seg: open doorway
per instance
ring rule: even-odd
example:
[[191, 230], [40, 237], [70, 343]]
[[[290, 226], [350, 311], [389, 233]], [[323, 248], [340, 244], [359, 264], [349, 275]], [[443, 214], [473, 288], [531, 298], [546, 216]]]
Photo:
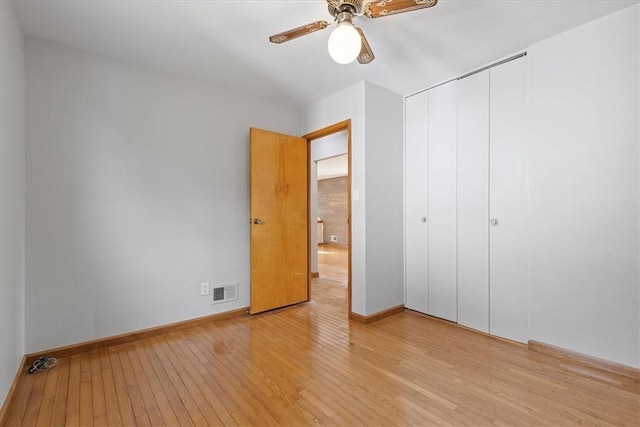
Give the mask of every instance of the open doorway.
[[[329, 158], [316, 160], [317, 178], [316, 220], [317, 235], [318, 271], [320, 277], [338, 282], [346, 287], [348, 279], [348, 248], [349, 244], [348, 235], [348, 157], [346, 153]], [[346, 135], [335, 134], [344, 138], [346, 151]], [[318, 143], [322, 143], [321, 139]]]
[[320, 281], [324, 282], [321, 286], [326, 286], [331, 281], [334, 286], [346, 288], [349, 314], [351, 310], [351, 276], [350, 271], [351, 261], [351, 207], [350, 150], [350, 121], [348, 120], [304, 136], [310, 142], [309, 165], [309, 175], [310, 189], [309, 193], [310, 233], [309, 257], [312, 280], [312, 287]]

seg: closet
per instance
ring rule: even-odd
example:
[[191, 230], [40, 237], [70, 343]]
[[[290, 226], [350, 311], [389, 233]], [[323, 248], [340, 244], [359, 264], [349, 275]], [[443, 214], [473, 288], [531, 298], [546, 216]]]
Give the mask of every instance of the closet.
[[489, 329], [489, 195], [489, 157], [490, 153], [489, 140], [489, 104], [490, 72], [487, 70], [459, 80], [458, 131], [457, 179], [458, 239], [458, 294], [459, 324], [488, 333]]
[[528, 217], [527, 71], [525, 58], [518, 58], [409, 97], [406, 101], [405, 165], [406, 307], [450, 320], [474, 329], [520, 342], [527, 341]]
[[454, 81], [407, 98], [406, 103], [405, 187], [406, 273], [406, 307], [452, 321], [457, 320], [456, 284], [456, 82]]
[[526, 58], [521, 58], [491, 69], [490, 74], [490, 203], [490, 218], [489, 255], [490, 259], [489, 290], [489, 333], [520, 342], [528, 341], [528, 172], [528, 152], [527, 75]]

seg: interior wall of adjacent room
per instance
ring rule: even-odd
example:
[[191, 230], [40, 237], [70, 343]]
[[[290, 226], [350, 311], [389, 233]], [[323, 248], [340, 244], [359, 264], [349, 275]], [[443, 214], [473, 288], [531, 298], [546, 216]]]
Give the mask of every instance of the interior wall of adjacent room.
[[[26, 119], [29, 124], [26, 135], [27, 189], [26, 216], [26, 347], [27, 353], [249, 306], [249, 248], [248, 127], [257, 127], [300, 136], [301, 116], [297, 110], [215, 86], [145, 70], [40, 39], [26, 37]], [[239, 301], [210, 305], [211, 296], [200, 296], [201, 281], [212, 285], [239, 282]]]
[[[325, 244], [329, 244], [348, 247], [348, 224], [347, 220], [348, 212], [348, 176], [341, 176], [318, 180], [318, 215], [323, 221], [324, 225], [323, 229], [324, 231], [323, 235]], [[336, 236], [336, 241], [331, 241], [331, 236]]]
[[25, 320], [25, 281], [24, 277], [25, 261], [25, 183], [24, 90], [25, 86], [24, 69], [24, 37], [14, 12], [12, 2], [1, 0], [0, 5], [0, 249], [0, 408], [5, 400], [8, 391], [19, 367], [24, 352]]

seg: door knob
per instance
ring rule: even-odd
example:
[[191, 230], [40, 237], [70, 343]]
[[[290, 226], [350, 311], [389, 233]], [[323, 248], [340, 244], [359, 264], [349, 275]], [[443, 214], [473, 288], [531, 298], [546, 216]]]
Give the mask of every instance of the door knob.
[[499, 223], [498, 219], [496, 218], [491, 218], [490, 223], [493, 226], [497, 226]]
[[262, 224], [262, 220], [258, 218], [254, 218], [253, 220], [253, 224], [258, 225]]
[[427, 223], [428, 220], [426, 216], [424, 216], [421, 218], [421, 222], [423, 223]]

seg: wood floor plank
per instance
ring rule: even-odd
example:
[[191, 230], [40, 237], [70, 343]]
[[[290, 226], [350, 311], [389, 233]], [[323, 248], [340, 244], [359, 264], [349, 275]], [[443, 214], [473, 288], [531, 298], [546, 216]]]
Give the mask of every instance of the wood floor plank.
[[296, 393], [291, 393], [287, 394], [282, 387], [292, 388], [290, 383], [286, 381], [280, 383], [278, 387], [274, 387], [274, 383], [269, 381], [269, 377], [262, 366], [258, 366], [259, 359], [250, 359], [247, 346], [235, 346], [232, 354], [224, 356], [224, 362], [230, 364], [236, 369], [232, 370], [245, 373], [238, 379], [249, 388], [255, 400], [259, 401], [261, 407], [272, 416], [274, 420], [281, 424], [308, 423], [313, 420], [313, 416], [295, 405], [295, 398]]
[[122, 420], [120, 416], [120, 411], [111, 362], [108, 349], [104, 348], [99, 350], [100, 361], [102, 368], [102, 382], [104, 390], [106, 417], [107, 415], [107, 421], [106, 425], [112, 426], [122, 424]]
[[114, 379], [114, 383], [118, 404], [120, 417], [123, 425], [129, 426], [135, 424], [135, 417], [126, 382], [124, 378], [124, 372], [121, 365], [119, 353], [123, 351], [121, 346], [117, 346], [109, 348], [109, 358], [111, 363], [112, 373]]
[[107, 424], [107, 416], [105, 395], [103, 381], [103, 375], [100, 354], [99, 350], [95, 350], [89, 353], [91, 370], [91, 383], [93, 403], [93, 409], [94, 425], [103, 426]]
[[146, 413], [152, 426], [157, 426], [165, 424], [152, 388], [148, 378], [135, 349], [135, 343], [128, 345], [129, 350], [127, 353], [136, 382], [141, 395]]
[[153, 366], [159, 381], [164, 391], [177, 419], [178, 425], [184, 426], [193, 425], [191, 418], [170, 378], [163, 364], [159, 362], [159, 355], [154, 351], [155, 343], [148, 340], [144, 340], [143, 344], [149, 360], [153, 361]]
[[137, 383], [133, 369], [131, 365], [128, 353], [132, 351], [129, 344], [122, 346], [122, 350], [118, 352], [118, 355], [126, 388], [127, 395], [129, 399], [136, 425], [147, 426], [151, 425], [150, 419], [145, 407], [143, 398]]
[[[271, 342], [278, 340], [281, 345], [285, 347], [285, 351], [281, 353], [273, 353], [269, 355], [271, 359], [275, 358], [280, 362], [278, 368], [281, 371], [286, 368], [289, 372], [288, 376], [298, 383], [304, 381], [307, 377], [313, 381], [313, 376], [316, 372], [308, 369], [310, 363], [303, 354], [297, 354], [300, 350], [298, 345], [300, 338], [297, 333], [304, 335], [309, 331], [295, 322], [288, 324], [283, 324], [280, 328], [279, 319], [275, 326], [274, 331], [277, 331], [277, 335], [271, 335], [265, 334], [250, 341], [258, 347], [268, 347]], [[377, 411], [387, 423], [392, 422], [388, 419], [385, 419], [384, 410], [376, 406], [366, 408], [363, 412]], [[342, 371], [342, 377], [349, 378], [348, 371]], [[323, 379], [326, 379], [326, 375], [330, 375], [330, 372], [324, 372]], [[359, 406], [362, 402], [355, 402], [355, 407]], [[339, 364], [335, 367], [339, 369]], [[366, 407], [366, 403], [361, 406]], [[282, 381], [278, 384], [283, 385]], [[273, 364], [273, 360], [269, 363]]]
[[44, 372], [39, 372], [32, 375], [37, 375], [46, 376], [45, 384], [36, 424], [38, 426], [50, 426], [52, 423], [52, 419], [54, 407], [54, 403], [60, 369], [54, 369]]
[[[192, 339], [191, 341], [202, 351], [202, 358], [210, 358], [218, 362], [214, 371], [218, 382], [222, 385], [223, 390], [231, 397], [240, 410], [246, 420], [252, 424], [257, 424], [261, 422], [267, 424], [275, 424], [275, 419], [267, 413], [260, 403], [254, 399], [253, 395], [248, 392], [243, 381], [239, 380], [237, 375], [234, 375], [233, 370], [229, 368], [231, 364], [226, 359], [226, 355], [220, 353], [220, 347], [216, 341], [210, 341], [212, 346], [207, 345], [205, 341]], [[206, 333], [204, 336], [208, 341], [211, 337]]]
[[81, 426], [93, 426], [93, 396], [94, 392], [91, 381], [91, 359], [88, 354], [81, 358], [80, 363], [80, 413], [79, 422]]
[[43, 396], [47, 378], [49, 372], [37, 372], [39, 373], [28, 374], [34, 378], [33, 387], [29, 395], [27, 407], [22, 421], [22, 425], [27, 426], [31, 426], [36, 425]]
[[172, 341], [170, 344], [177, 357], [182, 361], [187, 371], [199, 389], [205, 399], [210, 404], [214, 416], [207, 416], [208, 420], [216, 419], [223, 425], [230, 426], [236, 424], [231, 414], [237, 407], [231, 403], [231, 413], [227, 408], [224, 402], [219, 399], [218, 394], [224, 395], [224, 393], [220, 388], [217, 394], [216, 390], [210, 386], [210, 381], [207, 381], [207, 377], [208, 371], [202, 366], [208, 362], [198, 358], [196, 354], [190, 348], [188, 339], [183, 332], [179, 332], [180, 340]]
[[143, 343], [139, 342], [134, 344], [135, 350], [141, 363], [155, 399], [161, 414], [163, 421], [165, 425], [177, 425], [178, 423], [175, 413], [161, 385], [156, 371], [152, 362], [148, 357], [144, 349]]
[[[545, 354], [529, 351], [526, 346], [489, 337], [409, 310], [367, 325], [348, 321], [345, 284], [321, 277], [313, 281], [310, 302], [254, 316], [211, 322], [187, 329], [61, 359], [52, 371], [18, 377], [16, 402], [7, 418], [9, 425], [178, 425], [295, 425], [364, 425], [521, 426], [612, 425], [640, 426], [640, 383], [618, 375], [578, 366]], [[347, 276], [343, 266], [329, 268], [331, 274]], [[328, 258], [340, 258], [340, 252]]]
[[207, 423], [207, 419], [206, 414], [213, 412], [209, 404], [204, 398], [202, 394], [187, 372], [182, 362], [177, 358], [166, 340], [156, 340], [156, 348], [159, 353], [162, 360], [161, 363], [165, 364], [165, 371], [167, 371], [172, 381], [192, 420], [195, 425], [203, 425]]
[[63, 360], [58, 360], [55, 370], [58, 370], [58, 378], [53, 405], [53, 411], [51, 419], [51, 425], [56, 426], [60, 426], [65, 425], [68, 395], [68, 389], [70, 374], [70, 359], [65, 359]]
[[78, 426], [80, 423], [80, 385], [81, 381], [80, 379], [81, 361], [84, 355], [75, 355], [70, 358], [70, 362], [68, 386], [67, 396], [65, 425], [70, 426]]
[[[192, 334], [187, 335], [188, 341], [186, 345], [197, 359], [206, 362], [201, 365], [200, 370], [204, 376], [209, 378], [207, 384], [229, 413], [235, 423], [239, 425], [247, 425], [252, 423], [248, 420], [256, 415], [250, 406], [244, 406], [244, 401], [234, 388], [230, 386], [222, 376], [222, 371], [218, 368], [220, 361], [212, 358], [206, 354], [206, 349], [203, 353], [200, 346], [195, 343], [192, 339]], [[201, 331], [202, 335], [205, 332]]]

